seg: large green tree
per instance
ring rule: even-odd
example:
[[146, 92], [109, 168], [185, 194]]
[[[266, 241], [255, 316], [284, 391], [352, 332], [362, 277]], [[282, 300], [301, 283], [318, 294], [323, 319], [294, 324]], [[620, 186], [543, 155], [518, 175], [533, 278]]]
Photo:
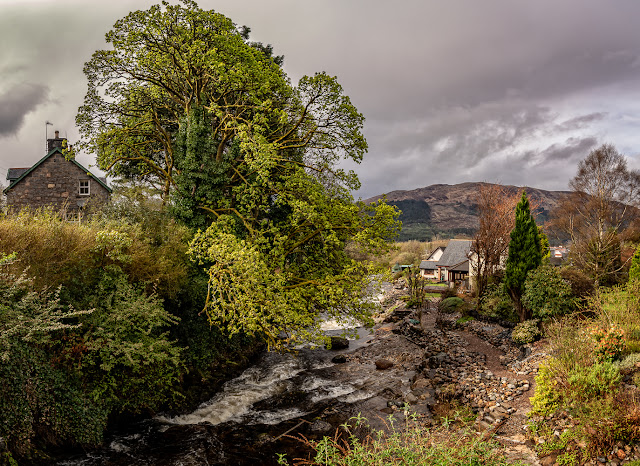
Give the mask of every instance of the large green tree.
[[525, 308], [522, 302], [522, 296], [528, 272], [538, 267], [542, 261], [541, 246], [537, 226], [530, 210], [529, 200], [524, 190], [521, 199], [516, 207], [515, 220], [515, 225], [511, 233], [507, 262], [506, 262], [504, 283], [513, 300], [521, 322], [530, 318], [530, 311]]
[[359, 187], [357, 176], [338, 167], [343, 158], [360, 162], [368, 147], [361, 131], [364, 119], [350, 101], [335, 78], [323, 73], [302, 77], [294, 87], [281, 67], [283, 57], [274, 57], [270, 47], [249, 41], [247, 28], [239, 27], [220, 13], [200, 9], [193, 0], [182, 0], [182, 5], [163, 4], [132, 13], [117, 22], [106, 37], [112, 49], [97, 51], [85, 66], [89, 88], [77, 119], [84, 138], [80, 146], [96, 153], [100, 167], [117, 175], [156, 184], [177, 216], [199, 230], [191, 246], [191, 254], [209, 273], [209, 294], [206, 309], [211, 321], [233, 332], [260, 332], [277, 345], [283, 340], [314, 335], [320, 311], [339, 316], [365, 317], [366, 302], [361, 291], [372, 271], [368, 264], [352, 261], [345, 252], [345, 244], [366, 251], [382, 250], [398, 228], [396, 210], [381, 202], [370, 207], [353, 201], [350, 191]]

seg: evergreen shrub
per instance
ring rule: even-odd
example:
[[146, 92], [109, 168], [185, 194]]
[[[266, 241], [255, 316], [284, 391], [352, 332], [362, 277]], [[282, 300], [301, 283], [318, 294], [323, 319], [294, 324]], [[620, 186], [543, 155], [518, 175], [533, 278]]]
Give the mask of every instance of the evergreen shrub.
[[575, 300], [572, 294], [570, 285], [561, 276], [557, 268], [547, 265], [542, 265], [528, 273], [527, 278], [524, 285], [525, 289], [522, 298], [523, 305], [531, 311], [533, 317], [541, 319], [561, 315], [569, 312], [575, 310]]
[[536, 341], [541, 335], [539, 327], [539, 320], [528, 320], [517, 325], [514, 329], [512, 333], [512, 339], [515, 343], [523, 345], [529, 343]]
[[462, 309], [464, 305], [464, 300], [458, 297], [450, 297], [442, 300], [439, 304], [439, 309], [443, 312], [449, 314], [458, 311]]
[[480, 306], [480, 313], [486, 316], [513, 322], [518, 322], [518, 317], [513, 302], [506, 289], [502, 283], [493, 283], [488, 286], [485, 294], [482, 298]]

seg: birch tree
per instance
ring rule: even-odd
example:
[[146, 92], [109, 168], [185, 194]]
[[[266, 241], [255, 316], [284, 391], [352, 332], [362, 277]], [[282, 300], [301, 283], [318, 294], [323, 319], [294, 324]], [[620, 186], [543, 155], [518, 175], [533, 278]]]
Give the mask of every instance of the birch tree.
[[621, 234], [638, 216], [637, 206], [640, 199], [640, 172], [628, 169], [625, 157], [609, 144], [605, 144], [591, 152], [579, 165], [577, 175], [570, 181], [571, 196], [553, 212], [551, 224], [565, 234], [571, 239], [571, 258], [574, 264], [590, 277], [597, 286], [613, 281], [623, 268], [620, 256], [621, 246]]

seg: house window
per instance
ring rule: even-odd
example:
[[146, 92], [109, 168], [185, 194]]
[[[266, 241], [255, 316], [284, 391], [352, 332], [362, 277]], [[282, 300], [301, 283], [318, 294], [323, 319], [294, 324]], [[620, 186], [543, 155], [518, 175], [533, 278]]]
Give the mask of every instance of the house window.
[[79, 195], [86, 195], [86, 196], [90, 195], [90, 180], [79, 180]]

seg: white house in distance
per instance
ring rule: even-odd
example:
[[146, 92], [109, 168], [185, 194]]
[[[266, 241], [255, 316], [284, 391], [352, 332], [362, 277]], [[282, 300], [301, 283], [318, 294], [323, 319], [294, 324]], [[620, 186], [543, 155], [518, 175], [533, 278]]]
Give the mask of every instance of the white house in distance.
[[430, 253], [426, 260], [422, 260], [419, 266], [421, 276], [428, 279], [439, 280], [439, 273], [437, 265], [438, 260], [442, 257], [445, 249], [444, 247], [439, 247]]
[[438, 248], [430, 254], [428, 258], [420, 263], [420, 274], [425, 278], [448, 282], [451, 288], [462, 283], [465, 288], [469, 288], [470, 270], [469, 264], [471, 253], [472, 240], [465, 240], [456, 239], [450, 240], [446, 248]]
[[[461, 286], [469, 290], [476, 290], [476, 283], [478, 264], [477, 255], [471, 251], [473, 240], [452, 239], [445, 248], [439, 247], [431, 253], [426, 259], [421, 261], [419, 268], [421, 276], [428, 279], [446, 282], [453, 288]], [[564, 247], [551, 247], [550, 265], [561, 265], [568, 255], [568, 249]], [[504, 254], [499, 265], [500, 270], [505, 268], [507, 258]]]

